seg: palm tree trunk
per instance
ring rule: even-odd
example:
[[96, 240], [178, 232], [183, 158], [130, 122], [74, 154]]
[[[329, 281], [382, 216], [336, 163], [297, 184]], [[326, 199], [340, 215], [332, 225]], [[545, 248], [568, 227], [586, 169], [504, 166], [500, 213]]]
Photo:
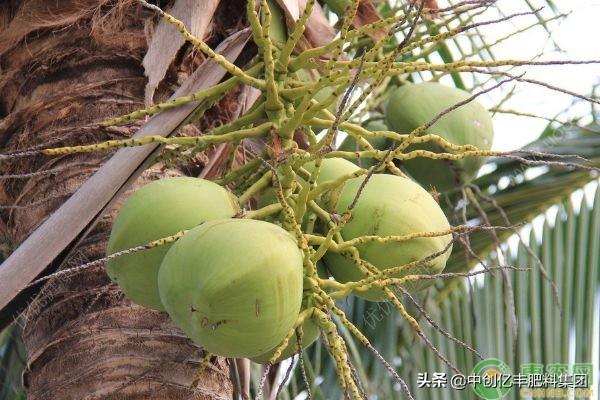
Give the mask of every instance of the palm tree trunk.
[[[25, 0], [4, 2], [0, 8], [0, 148], [5, 152], [28, 148], [78, 144], [129, 137], [138, 127], [98, 128], [94, 124], [143, 106], [145, 81], [141, 62], [147, 48], [146, 28], [151, 16], [130, 1], [66, 0]], [[207, 366], [195, 390], [189, 387], [205, 354], [172, 325], [166, 313], [154, 312], [129, 303], [101, 269], [52, 280], [30, 306], [25, 319], [24, 338], [28, 351], [24, 382], [29, 399], [231, 399], [232, 388], [227, 361], [217, 357]], [[0, 180], [0, 204], [9, 206], [0, 208], [0, 235], [7, 239], [9, 249], [14, 248], [89, 177], [110, 154], [93, 153], [75, 156], [21, 159], [0, 164], [2, 175], [36, 172], [31, 176]], [[108, 214], [81, 245], [71, 264], [103, 257], [111, 218]], [[142, 181], [174, 173], [166, 168], [156, 167], [142, 175]]]

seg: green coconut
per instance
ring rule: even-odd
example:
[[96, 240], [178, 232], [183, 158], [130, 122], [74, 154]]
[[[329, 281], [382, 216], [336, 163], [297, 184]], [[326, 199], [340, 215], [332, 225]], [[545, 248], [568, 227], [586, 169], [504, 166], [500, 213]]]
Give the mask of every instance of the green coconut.
[[184, 331], [187, 336], [211, 353], [227, 357], [243, 358], [257, 356], [274, 348], [293, 327], [301, 308], [303, 276], [303, 257], [292, 235], [277, 225], [262, 221], [242, 219], [225, 219], [208, 222], [191, 230], [174, 244], [164, 259], [159, 272], [158, 283], [162, 303], [176, 325]]
[[[429, 82], [405, 85], [397, 89], [391, 94], [386, 107], [386, 118], [390, 127], [399, 133], [407, 134], [419, 126], [429, 122], [441, 112], [470, 97], [469, 93], [459, 89]], [[471, 144], [482, 150], [490, 150], [493, 140], [493, 124], [489, 113], [478, 101], [472, 101], [445, 115], [427, 131], [440, 136], [453, 144], [462, 145]], [[411, 176], [426, 188], [432, 187], [439, 191], [446, 191], [471, 181], [485, 161], [485, 157], [468, 157], [462, 160], [435, 160], [419, 157], [402, 163]], [[437, 152], [444, 151], [436, 143], [410, 146], [406, 151], [421, 149]]]
[[[348, 151], [353, 152], [363, 150], [352, 137], [348, 135], [337, 149], [341, 151]], [[384, 137], [369, 137], [365, 139], [377, 150], [385, 150], [389, 144], [388, 138]], [[374, 121], [371, 121], [364, 125], [364, 128], [370, 131], [378, 131], [389, 130], [388, 126], [378, 119]], [[369, 168], [376, 164], [378, 160], [373, 158], [364, 158], [356, 161], [357, 164], [363, 168]]]
[[[319, 184], [328, 181], [337, 179], [343, 176], [357, 171], [359, 168], [352, 162], [342, 158], [326, 158], [321, 161], [321, 163], [318, 176], [315, 183]], [[312, 173], [314, 170], [314, 162], [309, 162], [304, 167], [308, 172]], [[300, 181], [304, 184], [304, 179]]]
[[[236, 199], [226, 190], [213, 182], [201, 179], [188, 177], [174, 177], [154, 181], [142, 187], [132, 194], [123, 204], [113, 224], [107, 247], [107, 254], [111, 254], [147, 243], [195, 226], [211, 219], [231, 217], [239, 210]], [[108, 262], [106, 267], [108, 275], [116, 282], [131, 301], [146, 307], [158, 310], [164, 310], [158, 293], [157, 276], [161, 262], [171, 245], [165, 244], [149, 250], [145, 250], [118, 257]]]
[[[388, 174], [375, 174], [367, 183], [354, 209], [350, 220], [341, 231], [342, 237], [346, 240], [368, 235], [386, 236], [403, 235], [419, 232], [435, 232], [448, 230], [450, 225], [440, 207], [426, 190], [410, 179]], [[417, 238], [408, 241], [383, 243], [371, 242], [356, 246], [362, 258], [380, 270], [401, 266], [442, 251], [451, 243], [451, 235], [437, 237]], [[365, 277], [352, 260], [339, 253], [328, 251], [324, 257], [327, 267], [335, 279], [340, 282], [357, 281]], [[365, 177], [348, 180], [343, 187], [330, 195], [330, 208], [342, 214], [353, 200]], [[450, 254], [451, 247], [445, 253], [426, 263], [393, 276], [400, 277], [411, 274], [422, 274], [435, 275], [442, 271]], [[366, 291], [355, 291], [356, 295], [372, 301], [385, 300], [382, 289], [370, 289]], [[431, 284], [431, 280], [408, 283], [403, 286], [408, 290], [415, 291]]]
[[[346, 159], [338, 158], [327, 158], [322, 160], [318, 176], [316, 180], [317, 184], [336, 179], [344, 175], [352, 173], [359, 169], [356, 165]], [[277, 202], [276, 196], [272, 188], [268, 188], [259, 198], [259, 207], [263, 207]], [[314, 162], [310, 162], [303, 166], [310, 174], [314, 169]], [[299, 178], [301, 184], [306, 184], [306, 180]]]

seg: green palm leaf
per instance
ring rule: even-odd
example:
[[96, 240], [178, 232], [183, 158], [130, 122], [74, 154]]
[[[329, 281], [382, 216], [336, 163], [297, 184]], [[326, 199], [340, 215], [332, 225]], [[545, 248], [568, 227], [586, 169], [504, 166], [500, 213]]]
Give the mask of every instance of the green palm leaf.
[[[488, 165], [493, 171], [478, 178], [474, 183], [506, 213], [511, 224], [521, 224], [528, 223], [534, 218], [565, 199], [576, 190], [584, 186], [597, 177], [597, 172], [579, 169], [560, 167], [529, 166], [516, 160], [503, 158], [490, 161]], [[588, 159], [590, 166], [600, 167], [600, 133], [600, 125], [592, 124], [585, 127], [573, 126], [569, 128], [549, 126], [541, 137], [524, 148], [526, 150], [563, 155], [576, 154]], [[497, 246], [488, 234], [472, 235], [470, 243], [474, 252], [484, 258]], [[476, 264], [477, 260], [472, 258], [469, 263], [465, 263], [465, 253], [457, 247], [446, 266], [448, 271], [464, 270]], [[482, 201], [482, 206], [492, 225], [506, 225], [504, 217], [491, 202]], [[500, 240], [506, 239], [515, 232], [508, 230], [496, 232]], [[472, 207], [468, 209], [468, 218], [477, 218], [476, 214]], [[530, 155], [523, 158], [530, 160], [542, 160], [542, 158]], [[533, 173], [538, 175], [534, 178], [527, 178]], [[563, 162], [576, 160], [563, 160]]]
[[[478, 281], [469, 288], [464, 282], [450, 291], [438, 293], [428, 307], [428, 312], [439, 321], [442, 328], [475, 347], [486, 357], [496, 357], [506, 362], [514, 373], [518, 373], [522, 365], [528, 363], [547, 364], [560, 363], [594, 363], [592, 349], [598, 345], [598, 336], [594, 337], [594, 320], [599, 317], [600, 310], [596, 300], [600, 290], [599, 272], [600, 268], [600, 198], [600, 189], [597, 188], [593, 205], [589, 205], [584, 198], [577, 213], [569, 203], [561, 208], [555, 219], [544, 221], [540, 242], [532, 233], [530, 246], [547, 267], [550, 277], [556, 281], [561, 302], [562, 312], [555, 306], [550, 284], [542, 278], [539, 270], [535, 268], [526, 272], [513, 272], [510, 277], [515, 291], [515, 303], [518, 322], [518, 335], [513, 349], [513, 338], [506, 328], [508, 321], [501, 302], [502, 278], [500, 274], [487, 274], [483, 282]], [[412, 335], [407, 329], [402, 329], [406, 341], [411, 343], [410, 348], [401, 348], [405, 357], [400, 370], [404, 376], [412, 378], [413, 392], [420, 398], [434, 399], [458, 398], [450, 389], [417, 389], [417, 372], [444, 372], [451, 374], [448, 368], [437, 360], [432, 360], [431, 350], [418, 341], [411, 341]], [[468, 374], [477, 360], [469, 351], [441, 336], [439, 332], [427, 326], [425, 330], [429, 336], [436, 339], [440, 350], [444, 349], [448, 359], [463, 372]], [[509, 257], [507, 264], [534, 267], [535, 261], [523, 245]], [[460, 398], [477, 398], [468, 390], [460, 392]], [[513, 389], [507, 398], [519, 398], [518, 391]]]

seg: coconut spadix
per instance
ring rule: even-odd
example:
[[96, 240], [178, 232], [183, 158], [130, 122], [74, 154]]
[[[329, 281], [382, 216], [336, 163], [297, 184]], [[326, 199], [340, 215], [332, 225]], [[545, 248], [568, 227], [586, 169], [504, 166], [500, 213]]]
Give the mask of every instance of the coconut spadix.
[[[322, 159], [318, 175], [315, 183], [318, 184], [328, 181], [334, 180], [357, 171], [359, 168], [354, 164], [346, 159], [338, 158], [325, 158], [327, 159]], [[259, 207], [278, 202], [275, 192], [272, 188], [267, 188], [259, 198]], [[303, 166], [305, 170], [312, 174], [315, 167], [315, 161], [310, 161]], [[307, 185], [307, 181], [302, 178], [299, 178], [299, 182], [303, 185]]]
[[[375, 150], [386, 150], [390, 142], [385, 136], [378, 136], [374, 137], [365, 137], [366, 140], [372, 145]], [[349, 135], [344, 140], [337, 150], [354, 152], [363, 150], [353, 138]], [[375, 120], [369, 122], [364, 125], [364, 128], [370, 131], [382, 131], [389, 130], [389, 127], [379, 120]], [[372, 158], [358, 159], [356, 163], [363, 168], [369, 168], [376, 164], [379, 160]]]

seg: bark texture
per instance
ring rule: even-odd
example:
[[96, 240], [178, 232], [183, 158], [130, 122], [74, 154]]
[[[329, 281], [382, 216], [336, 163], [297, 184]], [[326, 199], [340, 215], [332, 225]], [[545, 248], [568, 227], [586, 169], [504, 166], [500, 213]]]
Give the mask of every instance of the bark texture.
[[[49, 147], [79, 144], [129, 137], [137, 128], [136, 124], [115, 128], [98, 128], [97, 123], [144, 106], [145, 79], [142, 65], [153, 17], [131, 1], [65, 0], [25, 0], [3, 2], [0, 7], [0, 151], [6, 152], [35, 147]], [[50, 281], [28, 309], [24, 333], [28, 354], [28, 364], [23, 378], [29, 399], [231, 399], [232, 388], [226, 359], [216, 358], [209, 364], [195, 389], [190, 387], [204, 353], [172, 325], [166, 313], [154, 312], [129, 303], [101, 269]], [[0, 180], [0, 232], [5, 252], [14, 248], [91, 175], [111, 153], [93, 153], [52, 158], [32, 158], [1, 162], [1, 175], [35, 173], [31, 176]], [[70, 264], [75, 265], [103, 256], [113, 213], [105, 217], [80, 247]], [[179, 55], [182, 68], [167, 72], [167, 81], [157, 90], [156, 98], [160, 97], [161, 87], [165, 93], [199, 61], [194, 52]], [[140, 182], [168, 175], [179, 175], [181, 171], [158, 166], [146, 172]]]

